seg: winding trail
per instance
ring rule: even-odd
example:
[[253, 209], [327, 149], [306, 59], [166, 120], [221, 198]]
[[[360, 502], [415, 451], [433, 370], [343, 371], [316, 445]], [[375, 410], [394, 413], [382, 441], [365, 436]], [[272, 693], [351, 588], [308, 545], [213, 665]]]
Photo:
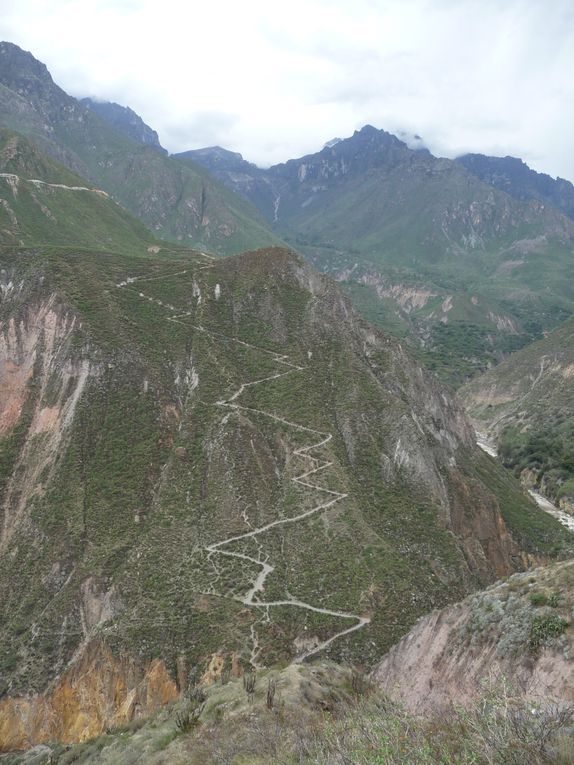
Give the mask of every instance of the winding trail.
[[[296, 484], [327, 495], [324, 501], [297, 515], [273, 521], [243, 533], [206, 545], [205, 549], [209, 560], [215, 555], [233, 558], [262, 568], [245, 594], [238, 596], [217, 595], [220, 597], [231, 597], [245, 606], [269, 611], [272, 607], [292, 607], [354, 622], [351, 626], [341, 630], [298, 655], [294, 660], [299, 663], [324, 650], [338, 639], [362, 628], [371, 622], [369, 617], [347, 612], [319, 607], [292, 597], [280, 600], [267, 601], [259, 598], [264, 594], [266, 580], [275, 570], [274, 566], [264, 560], [243, 553], [222, 549], [229, 545], [247, 539], [254, 539], [272, 529], [297, 523], [325, 510], [346, 498], [347, 494], [329, 489], [308, 480], [312, 476], [328, 469], [333, 463], [314, 456], [309, 452], [320, 449], [332, 440], [332, 433], [319, 431], [289, 420], [270, 412], [236, 403], [246, 389], [307, 369], [290, 361], [288, 355], [255, 346], [241, 340], [208, 330], [202, 326], [183, 322], [182, 318], [191, 316], [194, 312], [177, 313], [176, 307], [145, 294], [133, 286], [136, 282], [160, 279], [187, 273], [189, 269], [152, 277], [129, 277], [115, 286], [119, 288], [131, 289], [140, 297], [174, 313], [166, 319], [190, 327], [216, 338], [221, 338], [270, 356], [277, 364], [288, 368], [272, 375], [244, 383], [228, 397], [215, 402], [214, 406], [261, 415], [301, 432], [309, 435], [310, 443], [294, 450], [293, 455], [303, 461], [306, 467], [310, 460], [313, 466], [290, 479]], [[254, 664], [260, 649], [255, 625], [251, 626], [251, 637], [253, 645], [251, 654]], [[198, 270], [214, 267], [210, 264], [201, 266]], [[200, 293], [197, 298], [199, 303], [201, 299]]]
[[63, 184], [51, 183], [36, 179], [30, 179], [11, 173], [0, 173], [0, 178], [6, 179], [8, 183], [13, 185], [21, 182], [30, 183], [37, 187], [45, 187], [61, 189], [73, 191], [91, 192], [107, 198], [109, 198], [109, 194], [101, 189], [78, 186], [72, 186]]

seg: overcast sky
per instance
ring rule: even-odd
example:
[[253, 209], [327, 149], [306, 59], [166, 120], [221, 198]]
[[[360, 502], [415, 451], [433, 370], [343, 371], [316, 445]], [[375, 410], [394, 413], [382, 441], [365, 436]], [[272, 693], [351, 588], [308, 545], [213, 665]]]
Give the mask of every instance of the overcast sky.
[[333, 136], [345, 137], [366, 123], [395, 132], [419, 133], [434, 154], [452, 157], [467, 151], [521, 156], [535, 169], [574, 180], [574, 0], [291, 0], [284, 2], [261, 0], [0, 0], [0, 38], [17, 43], [47, 64], [56, 82], [74, 96], [86, 95], [131, 106], [159, 133], [162, 144], [172, 152], [218, 144], [236, 151], [263, 166], [320, 149]]

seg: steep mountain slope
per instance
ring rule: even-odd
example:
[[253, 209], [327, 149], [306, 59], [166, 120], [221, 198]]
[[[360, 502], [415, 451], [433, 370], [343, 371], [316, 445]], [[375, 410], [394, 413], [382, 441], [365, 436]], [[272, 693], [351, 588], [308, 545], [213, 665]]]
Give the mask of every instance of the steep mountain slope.
[[555, 179], [546, 174], [536, 172], [520, 159], [511, 156], [501, 157], [486, 156], [481, 154], [467, 154], [457, 158], [456, 162], [462, 165], [469, 171], [488, 184], [503, 191], [520, 200], [528, 200], [535, 199], [559, 210], [574, 219], [574, 186], [571, 182], [559, 177]]
[[122, 251], [133, 249], [141, 251], [154, 246], [155, 239], [142, 223], [130, 215], [103, 191], [86, 185], [86, 181], [42, 154], [24, 136], [0, 128], [0, 244], [13, 244], [27, 246], [42, 244], [84, 246]]
[[5, 42], [0, 44], [0, 125], [25, 134], [44, 151], [109, 194], [144, 222], [159, 236], [225, 254], [277, 242], [251, 205], [214, 181], [202, 168], [185, 165], [165, 156], [155, 148], [136, 143], [55, 85], [46, 67], [16, 46]]
[[458, 163], [433, 157], [428, 151], [414, 151], [396, 137], [367, 125], [351, 137], [313, 154], [263, 171], [228, 157], [215, 163], [212, 149], [193, 154], [196, 160], [216, 169], [219, 177], [258, 206], [279, 232], [312, 260], [313, 264], [342, 281], [365, 316], [396, 333], [415, 337], [427, 362], [456, 384], [511, 351], [539, 337], [544, 329], [554, 327], [574, 311], [574, 293], [569, 275], [574, 251], [574, 226], [570, 219], [538, 200], [520, 201], [482, 182]]
[[461, 704], [465, 705], [484, 694], [486, 687], [491, 693], [504, 692], [542, 703], [542, 709], [552, 704], [573, 702], [574, 666], [572, 659], [574, 631], [571, 625], [572, 608], [574, 604], [574, 562], [569, 561], [515, 576], [459, 603], [424, 617], [383, 659], [373, 674], [375, 681], [392, 697], [401, 701], [412, 711], [435, 710]]
[[[18, 743], [61, 737], [73, 741], [169, 700], [183, 688], [190, 669], [216, 678], [223, 669], [325, 655], [371, 663], [423, 614], [537, 558], [569, 550], [569, 534], [527, 500], [501, 468], [474, 448], [474, 436], [459, 406], [409, 358], [400, 345], [363, 322], [334, 285], [286, 250], [261, 251], [220, 261], [161, 249], [152, 256], [37, 247], [33, 250], [3, 248], [2, 257], [2, 327], [0, 401], [2, 435], [0, 567], [1, 676], [4, 694], [0, 715], [10, 730], [25, 731]], [[113, 682], [102, 668], [114, 666]]]
[[153, 147], [167, 153], [160, 144], [158, 133], [145, 123], [139, 115], [134, 112], [131, 108], [122, 106], [114, 102], [97, 101], [87, 97], [80, 99], [81, 105], [95, 112], [104, 120], [136, 142]]
[[469, 412], [480, 428], [496, 440], [502, 460], [517, 473], [528, 487], [536, 488], [569, 512], [574, 513], [574, 321], [570, 320], [542, 340], [508, 357], [501, 365], [478, 377], [463, 387], [460, 393]]
[[240, 195], [248, 200], [273, 224], [277, 222], [276, 209], [278, 194], [275, 190], [268, 171], [260, 169], [254, 164], [243, 159], [241, 154], [216, 146], [196, 150], [192, 150], [173, 155], [179, 161], [195, 166], [199, 165], [207, 169], [211, 175]]

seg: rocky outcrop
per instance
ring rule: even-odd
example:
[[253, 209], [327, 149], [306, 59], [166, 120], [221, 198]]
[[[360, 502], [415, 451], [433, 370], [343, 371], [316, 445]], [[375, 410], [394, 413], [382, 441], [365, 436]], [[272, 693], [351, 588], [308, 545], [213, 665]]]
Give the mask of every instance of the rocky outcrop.
[[139, 716], [147, 716], [179, 696], [178, 686], [163, 663], [159, 658], [143, 664], [128, 657], [115, 657], [104, 643], [95, 640], [83, 650], [78, 661], [67, 671], [43, 694], [0, 699], [0, 752], [27, 748], [34, 744], [57, 740], [68, 743], [80, 742], [101, 734], [108, 728], [122, 725]]
[[505, 685], [529, 698], [574, 702], [574, 631], [570, 624], [574, 577], [574, 562], [570, 561], [524, 574], [518, 574], [460, 603], [424, 617], [414, 627], [383, 659], [371, 675], [378, 685], [410, 710], [420, 712], [467, 704], [482, 694], [488, 687]]
[[[4, 491], [0, 535], [0, 550], [5, 548], [31, 499], [48, 485], [64, 438], [73, 421], [75, 411], [89, 376], [94, 372], [89, 360], [71, 352], [70, 343], [79, 323], [75, 315], [58, 304], [57, 297], [53, 294], [36, 304], [28, 304], [19, 317], [12, 316], [0, 325], [0, 435], [6, 439], [19, 424], [22, 431], [20, 449]], [[4, 297], [8, 300], [17, 289], [13, 284]]]

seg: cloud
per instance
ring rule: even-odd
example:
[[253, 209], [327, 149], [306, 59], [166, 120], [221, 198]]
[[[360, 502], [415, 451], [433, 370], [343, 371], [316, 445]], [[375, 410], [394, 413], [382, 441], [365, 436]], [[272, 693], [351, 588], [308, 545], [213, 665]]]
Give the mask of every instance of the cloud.
[[226, 0], [186, 4], [176, 0], [31, 0], [3, 0], [0, 37], [16, 42], [45, 62], [58, 83], [74, 96], [88, 95], [129, 105], [157, 130], [170, 152], [219, 143], [264, 166], [317, 150], [333, 135], [347, 135], [367, 122], [392, 131], [420, 134], [432, 152], [451, 157], [466, 151], [519, 155], [539, 170], [574, 179], [574, 154], [571, 150], [571, 127], [574, 122], [574, 8], [570, 0], [505, 0], [305, 0], [281, 4], [258, 0], [236, 3]]

